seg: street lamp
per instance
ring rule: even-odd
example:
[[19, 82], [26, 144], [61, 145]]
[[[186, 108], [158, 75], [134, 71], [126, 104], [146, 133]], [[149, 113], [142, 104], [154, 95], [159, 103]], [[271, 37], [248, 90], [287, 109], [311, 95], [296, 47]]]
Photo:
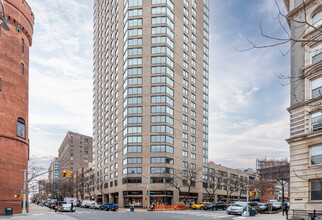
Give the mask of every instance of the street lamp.
[[9, 24], [15, 27], [15, 28], [18, 33], [21, 33], [22, 31], [20, 27], [20, 25], [19, 23], [17, 27], [16, 25], [9, 23], [11, 22], [8, 22], [5, 12], [5, 10], [3, 0], [0, 0], [1, 5], [2, 9], [2, 14], [0, 18], [0, 19], [2, 22], [0, 25], [0, 37], [1, 35], [1, 26], [4, 30], [9, 31], [10, 31], [10, 29], [8, 25]]

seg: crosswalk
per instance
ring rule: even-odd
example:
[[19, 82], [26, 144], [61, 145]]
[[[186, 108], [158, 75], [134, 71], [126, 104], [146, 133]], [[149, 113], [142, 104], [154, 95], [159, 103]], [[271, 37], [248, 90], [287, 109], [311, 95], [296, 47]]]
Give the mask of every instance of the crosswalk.
[[221, 219], [223, 218], [230, 217], [232, 216], [225, 213], [227, 212], [221, 211], [207, 211], [191, 210], [188, 210], [184, 211], [167, 211], [164, 213], [174, 214], [181, 215], [179, 214], [185, 215], [203, 217], [213, 219]]
[[[35, 213], [31, 215], [36, 216], [41, 216], [50, 214], [51, 215], [57, 215], [61, 214], [64, 215], [73, 213], [80, 214], [88, 214], [100, 211], [98, 210], [85, 211], [81, 210], [83, 211], [77, 211], [77, 210], [74, 212], [56, 212], [52, 211], [54, 212], [42, 213]], [[118, 212], [108, 211], [102, 211], [100, 212], [109, 213], [116, 213]]]

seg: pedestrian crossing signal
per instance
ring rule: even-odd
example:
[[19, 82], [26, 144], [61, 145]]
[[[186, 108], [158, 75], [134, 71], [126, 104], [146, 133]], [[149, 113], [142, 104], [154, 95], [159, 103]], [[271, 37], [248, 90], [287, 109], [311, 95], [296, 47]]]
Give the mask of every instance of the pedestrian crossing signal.
[[256, 191], [250, 191], [249, 194], [251, 197], [256, 197], [257, 193]]

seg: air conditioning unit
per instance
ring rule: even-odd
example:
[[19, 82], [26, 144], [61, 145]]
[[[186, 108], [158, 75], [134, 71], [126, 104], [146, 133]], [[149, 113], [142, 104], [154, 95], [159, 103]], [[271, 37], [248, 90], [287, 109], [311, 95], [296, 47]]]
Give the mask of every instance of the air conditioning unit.
[[312, 130], [314, 131], [322, 129], [322, 123], [318, 123], [318, 124], [313, 125]]

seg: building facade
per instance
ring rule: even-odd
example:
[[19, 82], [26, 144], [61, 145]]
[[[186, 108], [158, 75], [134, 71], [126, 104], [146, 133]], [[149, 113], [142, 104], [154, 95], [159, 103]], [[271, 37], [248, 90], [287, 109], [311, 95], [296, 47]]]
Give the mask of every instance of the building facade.
[[[19, 193], [23, 189], [24, 181], [24, 173], [18, 170], [28, 169], [29, 151], [28, 118], [29, 84], [29, 48], [32, 43], [34, 17], [31, 9], [26, 1], [16, 0], [3, 0], [5, 13], [9, 23], [21, 28], [22, 31], [17, 32], [13, 26], [9, 25], [10, 30], [6, 32], [4, 22], [0, 21], [1, 36], [0, 37], [0, 118], [0, 178], [0, 215], [4, 213], [4, 207], [12, 207], [14, 213], [22, 213], [21, 203], [22, 198], [15, 198], [15, 194]], [[2, 6], [0, 8], [0, 16], [3, 16]]]
[[59, 158], [55, 157], [53, 162], [50, 165], [48, 169], [48, 179], [49, 183], [58, 182], [59, 180], [59, 166], [58, 159]]
[[322, 198], [322, 105], [322, 49], [322, 35], [321, 31], [322, 25], [322, 8], [321, 1], [315, 0], [308, 0], [304, 1], [296, 0], [284, 0], [288, 14], [289, 19], [288, 21], [293, 39], [299, 39], [300, 42], [293, 42], [291, 49], [291, 75], [290, 79], [291, 87], [291, 95], [290, 106], [288, 110], [290, 114], [290, 136], [287, 140], [290, 146], [290, 195], [291, 209], [306, 210], [321, 210]]
[[60, 168], [59, 171], [59, 179], [63, 180], [62, 175], [63, 170], [68, 170], [73, 172], [76, 171], [87, 163], [92, 161], [92, 157], [92, 138], [88, 136], [68, 131], [58, 151], [58, 163]]
[[[94, 0], [94, 34], [93, 119], [93, 168], [96, 180], [93, 187], [101, 202], [108, 201], [118, 203], [120, 207], [128, 206], [132, 203], [138, 206], [148, 206], [146, 191], [148, 187], [152, 193], [150, 197], [151, 202], [174, 204], [180, 200], [179, 191], [168, 186], [174, 181], [171, 175], [177, 170], [201, 170], [208, 162], [208, 124], [209, 16], [209, 0], [126, 0], [120, 1]], [[202, 201], [202, 183], [197, 181], [190, 192], [198, 201]]]
[[263, 159], [256, 159], [256, 167], [257, 173], [260, 178], [258, 186], [259, 190], [261, 194], [261, 201], [267, 202], [270, 200], [278, 200], [280, 201], [285, 200], [289, 200], [289, 190], [290, 168], [290, 164], [287, 158], [283, 159], [269, 159], [265, 158]]

